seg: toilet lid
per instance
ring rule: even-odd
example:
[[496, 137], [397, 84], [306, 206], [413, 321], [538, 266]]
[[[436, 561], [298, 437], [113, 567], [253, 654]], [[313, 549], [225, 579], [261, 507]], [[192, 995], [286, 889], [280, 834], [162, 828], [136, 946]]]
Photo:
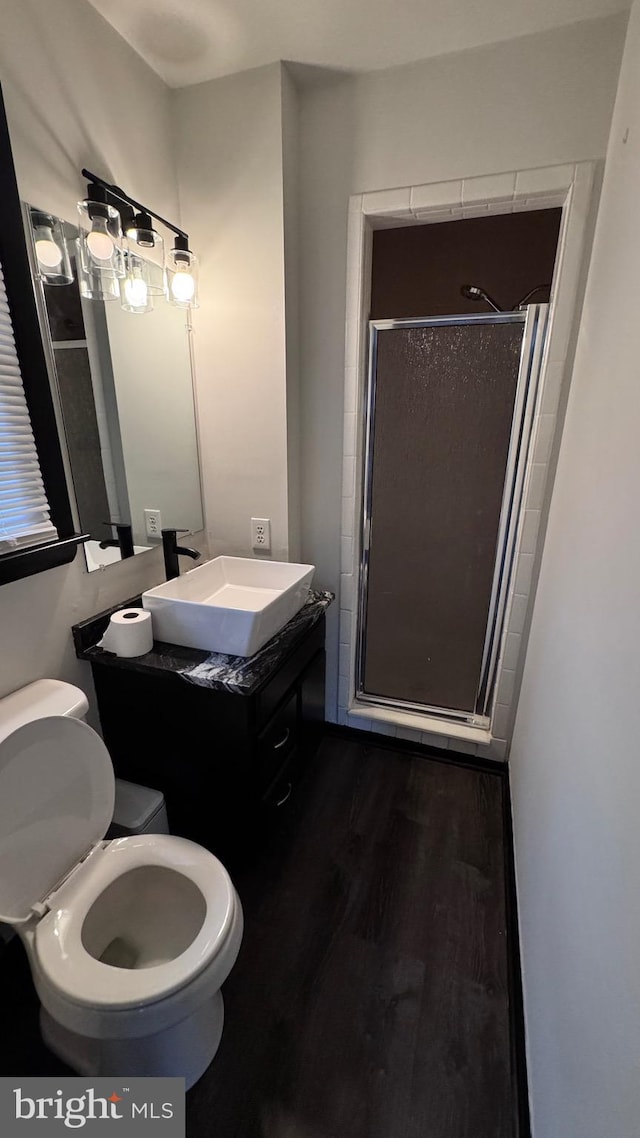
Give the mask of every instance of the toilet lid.
[[112, 819], [115, 793], [115, 778], [109, 754], [101, 738], [84, 722], [63, 716], [52, 716], [36, 720], [19, 728], [0, 742], [0, 920], [10, 924], [22, 922], [30, 916], [32, 906], [45, 898], [104, 835]]

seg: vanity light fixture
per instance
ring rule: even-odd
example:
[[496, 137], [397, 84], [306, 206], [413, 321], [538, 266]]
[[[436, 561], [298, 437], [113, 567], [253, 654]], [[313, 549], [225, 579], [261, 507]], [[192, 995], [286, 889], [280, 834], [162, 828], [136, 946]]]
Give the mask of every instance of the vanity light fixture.
[[59, 219], [37, 210], [31, 209], [31, 218], [35, 252], [39, 277], [45, 283], [51, 285], [69, 285], [74, 280], [63, 223]]
[[198, 307], [197, 287], [197, 257], [188, 249], [188, 239], [186, 235], [178, 234], [175, 239], [174, 246], [167, 259], [167, 274], [168, 294], [167, 298], [173, 306], [181, 308], [193, 308]]
[[[82, 297], [107, 300], [120, 296], [123, 309], [136, 313], [152, 310], [152, 295], [164, 295], [173, 306], [189, 309], [197, 306], [197, 258], [189, 248], [188, 234], [174, 224], [133, 198], [120, 188], [83, 169], [81, 174], [89, 180], [87, 199], [77, 205], [84, 224], [78, 242], [78, 273]], [[164, 239], [154, 225], [154, 221], [174, 234], [174, 247], [166, 257]]]

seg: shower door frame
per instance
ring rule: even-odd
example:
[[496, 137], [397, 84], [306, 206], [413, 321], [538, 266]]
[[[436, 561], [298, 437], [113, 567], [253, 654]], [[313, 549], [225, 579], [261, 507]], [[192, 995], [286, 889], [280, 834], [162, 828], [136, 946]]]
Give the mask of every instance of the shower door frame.
[[[443, 721], [488, 729], [498, 669], [499, 652], [516, 552], [518, 523], [520, 515], [548, 322], [549, 305], [544, 304], [510, 312], [455, 315], [440, 317], [369, 321], [369, 343], [365, 403], [359, 581], [356, 624], [355, 697], [360, 706], [387, 707], [414, 714], [430, 715]], [[494, 569], [479, 682], [474, 712], [461, 711], [371, 694], [364, 689], [369, 562], [371, 545], [374, 438], [378, 332], [388, 330], [510, 324], [520, 323], [524, 326], [498, 529]]]

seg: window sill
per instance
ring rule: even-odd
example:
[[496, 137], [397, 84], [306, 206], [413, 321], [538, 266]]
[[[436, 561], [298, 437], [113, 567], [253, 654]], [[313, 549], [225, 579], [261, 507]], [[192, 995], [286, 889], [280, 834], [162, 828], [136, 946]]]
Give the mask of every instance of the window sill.
[[0, 585], [24, 578], [31, 575], [69, 563], [75, 558], [78, 545], [88, 540], [89, 534], [75, 534], [69, 537], [45, 544], [0, 555]]

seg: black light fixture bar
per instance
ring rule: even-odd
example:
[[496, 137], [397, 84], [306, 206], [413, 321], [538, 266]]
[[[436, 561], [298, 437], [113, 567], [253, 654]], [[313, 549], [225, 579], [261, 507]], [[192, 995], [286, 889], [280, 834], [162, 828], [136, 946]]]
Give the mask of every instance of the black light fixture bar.
[[119, 187], [108, 182], [84, 168], [81, 172], [83, 177], [89, 181], [105, 189], [109, 195], [128, 205], [137, 211], [148, 215], [153, 218], [175, 234], [186, 241], [188, 248], [188, 236], [186, 232], [152, 210], [147, 206], [137, 201], [127, 194]]

